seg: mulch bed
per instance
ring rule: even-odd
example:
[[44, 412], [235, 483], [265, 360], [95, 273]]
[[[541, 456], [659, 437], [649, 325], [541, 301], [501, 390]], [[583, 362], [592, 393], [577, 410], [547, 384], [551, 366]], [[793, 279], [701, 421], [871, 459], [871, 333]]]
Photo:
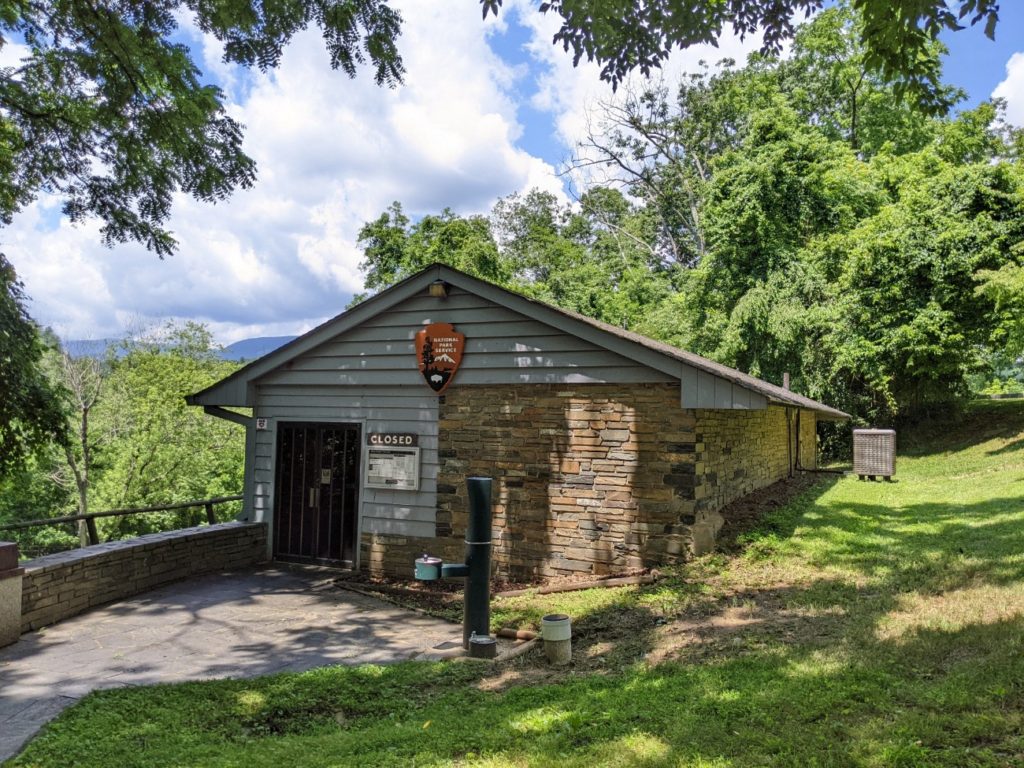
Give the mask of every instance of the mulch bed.
[[779, 481], [773, 484], [754, 491], [722, 508], [719, 512], [724, 519], [724, 524], [719, 534], [716, 549], [726, 552], [734, 552], [741, 547], [736, 543], [738, 537], [757, 528], [765, 514], [785, 505], [810, 488], [835, 475], [816, 473], [806, 473]]
[[[464, 585], [462, 580], [441, 580], [429, 582], [370, 576], [362, 573], [349, 573], [338, 577], [335, 581], [341, 586], [350, 585], [359, 589], [398, 599], [404, 603], [431, 614], [449, 617], [453, 612], [461, 610]], [[629, 569], [602, 577], [589, 574], [575, 574], [570, 576], [514, 582], [510, 581], [495, 582], [492, 586], [493, 594], [497, 596], [506, 591], [553, 586], [570, 586], [577, 583], [630, 576], [637, 576], [651, 573], [651, 569]]]

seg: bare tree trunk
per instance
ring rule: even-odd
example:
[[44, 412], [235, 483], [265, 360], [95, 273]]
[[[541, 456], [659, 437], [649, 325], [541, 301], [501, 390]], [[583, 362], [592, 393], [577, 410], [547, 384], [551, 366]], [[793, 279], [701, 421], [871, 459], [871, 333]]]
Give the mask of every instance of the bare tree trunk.
[[[63, 351], [61, 362], [62, 383], [70, 393], [73, 405], [77, 413], [77, 446], [66, 445], [64, 451], [67, 464], [72, 473], [78, 500], [78, 515], [87, 515], [89, 510], [89, 479], [92, 460], [92, 454], [89, 431], [89, 413], [99, 397], [102, 386], [102, 376], [97, 363], [90, 359], [74, 359]], [[93, 521], [79, 520], [78, 533], [80, 546], [89, 546], [95, 538], [95, 524], [89, 525]]]
[[[87, 463], [83, 460], [84, 469], [79, 463], [70, 447], [65, 447], [65, 455], [68, 465], [73, 473], [78, 499], [78, 515], [88, 515], [88, 486]], [[78, 535], [81, 548], [91, 544], [86, 520], [79, 520], [78, 525]]]

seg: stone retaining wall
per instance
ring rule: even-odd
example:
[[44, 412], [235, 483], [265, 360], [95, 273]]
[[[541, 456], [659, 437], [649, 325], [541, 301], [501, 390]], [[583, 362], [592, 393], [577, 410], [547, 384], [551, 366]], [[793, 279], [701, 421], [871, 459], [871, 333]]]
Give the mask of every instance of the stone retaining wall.
[[12, 542], [0, 542], [0, 648], [16, 642], [20, 634], [20, 624], [22, 593], [22, 581], [24, 569], [19, 566], [18, 545]]
[[80, 613], [91, 607], [134, 595], [177, 580], [204, 573], [249, 567], [267, 558], [267, 532], [265, 523], [230, 522], [138, 537], [41, 557], [24, 564], [21, 629], [26, 632]]

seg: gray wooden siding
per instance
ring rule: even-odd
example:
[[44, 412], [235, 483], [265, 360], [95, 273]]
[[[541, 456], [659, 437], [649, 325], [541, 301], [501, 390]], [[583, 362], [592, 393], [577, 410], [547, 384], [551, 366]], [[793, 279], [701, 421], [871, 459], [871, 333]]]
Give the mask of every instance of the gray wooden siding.
[[450, 322], [467, 337], [463, 362], [452, 386], [545, 383], [636, 383], [673, 381], [673, 377], [654, 370], [467, 292], [456, 290], [445, 301], [425, 296], [417, 296], [324, 344], [259, 380], [260, 386], [267, 384], [329, 387], [334, 385], [424, 387], [414, 351], [414, 334], [429, 322]]
[[[428, 322], [450, 322], [467, 337], [463, 361], [452, 387], [489, 384], [671, 382], [674, 378], [472, 294], [457, 289], [444, 301], [426, 296], [415, 297], [322, 344], [258, 380], [255, 416], [280, 421], [350, 421], [363, 423], [365, 432], [413, 432], [420, 435], [422, 481], [418, 492], [361, 489], [361, 531], [431, 537], [435, 535], [437, 456], [437, 398], [422, 381], [414, 349], [414, 334]], [[272, 516], [276, 431], [257, 431], [252, 506], [262, 520]]]
[[740, 410], [763, 409], [768, 406], [768, 401], [764, 396], [719, 377], [685, 364], [680, 366], [681, 407], [685, 409], [697, 408], [706, 409], [736, 409]]

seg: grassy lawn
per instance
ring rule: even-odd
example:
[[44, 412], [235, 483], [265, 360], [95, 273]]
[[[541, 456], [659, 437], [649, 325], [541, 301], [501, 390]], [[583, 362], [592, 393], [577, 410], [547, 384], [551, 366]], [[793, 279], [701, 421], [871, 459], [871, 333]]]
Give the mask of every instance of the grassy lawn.
[[531, 625], [543, 612], [566, 611], [574, 617], [576, 662], [570, 672], [551, 672], [538, 654], [496, 668], [460, 662], [329, 669], [257, 679], [129, 689], [94, 693], [52, 723], [11, 766], [398, 766], [466, 765], [481, 766], [1017, 766], [1024, 765], [1024, 403], [996, 402], [977, 406], [964, 423], [906, 436], [895, 483], [863, 483], [853, 478], [824, 480], [766, 518], [735, 553], [711, 555], [672, 571], [658, 585], [506, 599], [494, 605], [497, 624]]

